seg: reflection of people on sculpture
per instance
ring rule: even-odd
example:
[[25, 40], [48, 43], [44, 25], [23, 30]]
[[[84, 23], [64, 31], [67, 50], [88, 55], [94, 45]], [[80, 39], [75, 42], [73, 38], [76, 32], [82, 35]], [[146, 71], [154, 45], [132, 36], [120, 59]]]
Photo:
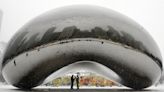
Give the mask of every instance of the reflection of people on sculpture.
[[74, 81], [74, 75], [72, 75], [71, 78], [71, 89], [73, 89]]
[[77, 73], [76, 80], [77, 89], [79, 89], [79, 75]]
[[16, 63], [14, 59], [14, 64], [16, 67]]

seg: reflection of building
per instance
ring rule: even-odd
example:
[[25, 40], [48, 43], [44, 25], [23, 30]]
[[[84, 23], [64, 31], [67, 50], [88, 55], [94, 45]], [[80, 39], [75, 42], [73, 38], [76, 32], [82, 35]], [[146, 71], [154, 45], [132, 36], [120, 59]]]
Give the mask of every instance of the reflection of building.
[[[80, 86], [93, 86], [98, 87], [113, 86], [117, 86], [117, 84], [112, 81], [105, 78], [101, 76], [99, 76], [93, 73], [87, 72], [83, 72], [79, 75], [81, 75], [80, 77], [80, 81], [79, 79]], [[59, 78], [54, 79], [50, 82], [44, 85], [48, 86], [52, 86], [56, 87], [63, 86], [69, 86], [71, 85], [71, 81], [70, 79], [71, 75], [68, 74], [68, 75], [61, 77], [57, 77]], [[76, 85], [76, 82], [74, 82], [74, 85]]]
[[95, 86], [97, 87], [102, 86], [100, 87], [109, 86], [117, 85], [115, 83], [110, 80], [108, 80], [100, 76], [92, 75], [88, 76], [81, 76], [80, 79], [80, 85], [83, 86]]

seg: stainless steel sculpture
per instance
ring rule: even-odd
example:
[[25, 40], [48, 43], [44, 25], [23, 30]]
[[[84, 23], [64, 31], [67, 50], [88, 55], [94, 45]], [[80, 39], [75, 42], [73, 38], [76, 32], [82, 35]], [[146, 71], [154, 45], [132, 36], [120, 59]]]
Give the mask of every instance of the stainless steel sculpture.
[[[6, 81], [14, 86], [25, 89], [29, 89], [37, 86], [44, 82], [47, 77], [66, 66], [73, 64], [77, 62], [86, 61], [90, 61], [95, 62], [102, 65], [115, 73], [119, 78], [111, 78], [115, 81], [121, 84], [134, 89], [141, 89], [146, 88], [152, 85], [158, 81], [161, 75], [162, 69], [162, 60], [160, 52], [156, 44], [149, 34], [139, 25], [130, 19], [120, 14], [105, 8], [93, 6], [78, 5], [76, 6], [71, 6], [57, 9], [46, 13], [38, 17], [30, 22], [24, 26], [13, 36], [8, 45], [3, 58], [2, 68], [2, 72], [4, 77]], [[106, 74], [108, 77], [108, 70]]]

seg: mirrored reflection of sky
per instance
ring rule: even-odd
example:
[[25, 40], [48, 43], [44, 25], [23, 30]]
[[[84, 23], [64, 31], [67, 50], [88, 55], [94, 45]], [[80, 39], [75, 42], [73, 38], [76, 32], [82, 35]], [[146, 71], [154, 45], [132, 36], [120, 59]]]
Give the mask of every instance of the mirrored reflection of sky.
[[0, 0], [0, 8], [3, 12], [3, 16], [0, 34], [0, 41], [8, 42], [10, 38], [14, 35], [14, 33], [30, 20], [31, 20], [35, 17], [45, 12], [55, 8], [67, 5], [78, 4], [89, 4], [101, 6], [106, 7], [121, 13], [131, 18], [135, 21], [137, 22], [145, 28], [153, 37], [157, 43], [160, 48], [164, 58], [164, 40], [163, 42], [164, 36], [163, 37], [164, 31], [164, 26], [163, 28], [164, 22], [164, 9], [164, 0], [116, 0]]

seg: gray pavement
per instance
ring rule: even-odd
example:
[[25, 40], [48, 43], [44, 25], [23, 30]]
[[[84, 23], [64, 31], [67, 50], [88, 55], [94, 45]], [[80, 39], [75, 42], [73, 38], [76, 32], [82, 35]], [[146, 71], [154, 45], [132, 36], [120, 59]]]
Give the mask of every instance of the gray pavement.
[[80, 89], [78, 90], [74, 89], [76, 90], [64, 89], [37, 89], [27, 90], [13, 89], [0, 89], [0, 92], [164, 92], [164, 90], [156, 90], [154, 89], [144, 90], [140, 91], [142, 90], [139, 91], [130, 89]]

